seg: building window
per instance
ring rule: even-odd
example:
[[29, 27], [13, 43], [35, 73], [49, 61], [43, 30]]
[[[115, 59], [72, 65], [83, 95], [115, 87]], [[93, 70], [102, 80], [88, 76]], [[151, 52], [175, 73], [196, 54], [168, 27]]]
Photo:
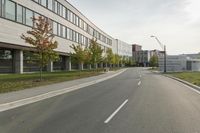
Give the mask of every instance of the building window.
[[67, 39], [70, 40], [70, 30], [71, 29], [67, 28]]
[[49, 32], [53, 33], [53, 21], [52, 20], [48, 18], [49, 19], [47, 19], [50, 26], [52, 30]]
[[38, 60], [36, 55], [35, 57], [35, 53], [30, 51], [23, 51], [23, 71], [26, 72], [30, 72], [39, 71], [40, 69], [38, 64], [39, 60]]
[[0, 63], [1, 61], [0, 66], [0, 73], [8, 73], [13, 72], [13, 51], [12, 50], [8, 50], [6, 49], [0, 48]]
[[73, 41], [76, 42], [76, 32], [74, 31], [72, 31], [73, 35]]
[[81, 37], [82, 35], [81, 34], [77, 34], [78, 36], [78, 43], [81, 44]]
[[23, 23], [23, 13], [22, 9], [23, 7], [19, 5], [17, 5], [17, 22], [22, 23]]
[[48, 0], [48, 9], [53, 10], [53, 0]]
[[41, 5], [45, 6], [46, 8], [47, 6], [47, 0], [39, 0], [41, 1]]
[[39, 0], [33, 0], [38, 3], [39, 3]]
[[76, 16], [77, 15], [73, 14], [73, 24], [76, 24]]
[[15, 3], [9, 0], [6, 0], [5, 3], [5, 17], [8, 19], [15, 21]]
[[61, 36], [61, 26], [62, 25], [58, 24], [58, 36]]
[[58, 26], [57, 22], [53, 22], [53, 34], [57, 35], [58, 33], [58, 27], [57, 24]]
[[34, 18], [39, 18], [41, 15], [37, 13], [34, 13]]
[[71, 28], [69, 31], [69, 35], [71, 42], [73, 39], [73, 34]]
[[33, 26], [33, 21], [32, 20], [33, 16], [33, 12], [31, 10], [27, 9], [26, 10], [26, 25], [31, 26]]
[[70, 10], [69, 12], [69, 17], [70, 15], [69, 21], [72, 22], [73, 22], [73, 14]]
[[2, 0], [0, 0], [0, 16], [2, 16]]
[[76, 16], [76, 25], [79, 26], [79, 18], [80, 17]]
[[62, 15], [63, 13], [63, 6], [62, 5], [58, 3], [58, 12], [60, 16], [64, 16]]
[[87, 23], [84, 22], [84, 28], [83, 28], [86, 32], [87, 30]]
[[63, 9], [63, 13], [62, 14], [65, 19], [66, 17], [66, 8], [63, 6], [62, 5]]
[[66, 27], [64, 26], [62, 26], [62, 37], [66, 38]]
[[79, 43], [79, 36], [80, 34], [76, 32], [76, 42]]
[[55, 13], [58, 13], [58, 3], [59, 2], [55, 1], [54, 10]]
[[70, 21], [70, 10], [67, 10], [67, 20]]

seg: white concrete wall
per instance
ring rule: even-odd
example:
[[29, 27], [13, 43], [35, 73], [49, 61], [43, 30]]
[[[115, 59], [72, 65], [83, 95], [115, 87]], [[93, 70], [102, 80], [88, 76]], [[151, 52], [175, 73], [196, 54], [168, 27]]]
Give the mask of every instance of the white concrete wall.
[[116, 38], [117, 48], [117, 53], [122, 56], [127, 56], [132, 57], [132, 45], [117, 39]]
[[[185, 56], [178, 56], [180, 55], [176, 56], [176, 55], [174, 56], [167, 56], [166, 62], [167, 70], [168, 72], [177, 71], [177, 72], [186, 70], [188, 68], [186, 67], [187, 57]], [[159, 67], [160, 71], [164, 71], [164, 57], [159, 57]]]
[[[31, 47], [29, 44], [25, 44], [24, 39], [23, 41], [20, 37], [22, 33], [25, 33], [31, 28], [24, 25], [1, 18], [0, 19], [0, 42], [3, 42], [17, 45]], [[74, 30], [91, 39], [94, 37], [90, 35], [87, 32], [76, 26], [70, 22], [59, 16], [47, 9], [30, 0], [13, 0], [13, 1], [41, 14], [45, 16], [47, 16], [53, 20], [62, 24]], [[97, 30], [102, 34], [111, 39], [113, 40], [115, 39], [111, 37], [102, 31], [91, 22], [85, 17], [76, 9], [67, 2], [64, 0], [57, 0], [61, 3], [78, 15], [81, 18], [91, 26]], [[69, 40], [58, 37], [55, 37], [59, 44], [57, 49], [55, 50], [57, 51], [65, 53], [70, 53], [71, 51], [70, 45], [74, 44], [78, 44]], [[98, 39], [98, 43], [109, 48], [111, 48], [113, 47], [109, 45], [99, 40]]]
[[200, 71], [200, 61], [195, 61], [193, 62], [192, 63], [192, 71]]

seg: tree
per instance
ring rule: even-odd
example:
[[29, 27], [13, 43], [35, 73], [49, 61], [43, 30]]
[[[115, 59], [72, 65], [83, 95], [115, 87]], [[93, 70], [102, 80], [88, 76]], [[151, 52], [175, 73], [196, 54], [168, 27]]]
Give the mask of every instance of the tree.
[[100, 63], [103, 59], [102, 55], [103, 51], [97, 42], [96, 38], [95, 40], [93, 39], [90, 41], [89, 50], [91, 54], [91, 63], [94, 63], [92, 64], [97, 65], [97, 63]]
[[26, 41], [25, 42], [30, 44], [34, 46], [36, 50], [36, 54], [35, 55], [37, 56], [38, 62], [40, 69], [40, 82], [42, 79], [42, 71], [43, 67], [45, 67], [49, 62], [50, 61], [55, 61], [59, 59], [58, 53], [55, 51], [53, 50], [57, 48], [58, 42], [56, 41], [54, 41], [54, 36], [52, 33], [52, 28], [49, 22], [49, 20], [41, 16], [37, 17], [39, 18], [32, 18], [34, 25], [35, 26], [31, 28], [33, 29], [29, 31], [27, 31], [28, 36], [24, 36], [26, 35], [22, 34], [21, 38]]
[[91, 69], [92, 58], [92, 54], [89, 48], [85, 48], [85, 63], [89, 65], [89, 69]]
[[86, 52], [84, 48], [79, 44], [80, 45], [76, 45], [72, 44], [72, 46], [70, 46], [74, 51], [74, 53], [71, 53], [71, 56], [75, 58], [74, 59], [79, 63], [77, 64], [81, 65], [81, 68], [84, 63], [86, 59]]
[[153, 55], [150, 59], [150, 66], [153, 67], [158, 67], [158, 57], [155, 55]]
[[111, 48], [108, 48], [106, 51], [106, 60], [109, 65], [110, 63], [110, 67], [113, 62], [113, 53]]
[[127, 64], [127, 59], [124, 55], [122, 58], [122, 63], [123, 65]]
[[117, 54], [113, 55], [115, 56], [115, 63], [117, 66], [118, 68], [119, 66], [121, 57], [120, 59], [120, 56]]

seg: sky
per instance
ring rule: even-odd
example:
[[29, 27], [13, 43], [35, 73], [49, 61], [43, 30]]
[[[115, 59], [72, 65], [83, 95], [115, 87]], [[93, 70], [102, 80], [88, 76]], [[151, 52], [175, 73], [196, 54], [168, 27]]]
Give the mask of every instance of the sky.
[[164, 46], [166, 45], [168, 55], [169, 54], [184, 54], [199, 53], [200, 51], [200, 0], [67, 0], [80, 11], [91, 21], [98, 27], [108, 34], [115, 38], [115, 39], [119, 39], [130, 44], [137, 44], [142, 45], [143, 49], [146, 50], [157, 49], [161, 50], [160, 46], [155, 39], [150, 37], [152, 35], [157, 36]]

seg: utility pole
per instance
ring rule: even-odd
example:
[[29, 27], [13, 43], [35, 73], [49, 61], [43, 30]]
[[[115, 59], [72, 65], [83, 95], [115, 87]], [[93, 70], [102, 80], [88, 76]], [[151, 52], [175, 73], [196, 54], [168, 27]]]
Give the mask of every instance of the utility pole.
[[164, 51], [163, 50], [164, 54], [164, 73], [168, 72], [167, 71], [167, 67], [165, 66], [167, 66], [166, 61], [167, 56], [166, 58], [167, 54], [166, 56], [166, 45], [163, 45], [157, 37], [152, 35], [151, 37], [156, 39], [156, 40]]

